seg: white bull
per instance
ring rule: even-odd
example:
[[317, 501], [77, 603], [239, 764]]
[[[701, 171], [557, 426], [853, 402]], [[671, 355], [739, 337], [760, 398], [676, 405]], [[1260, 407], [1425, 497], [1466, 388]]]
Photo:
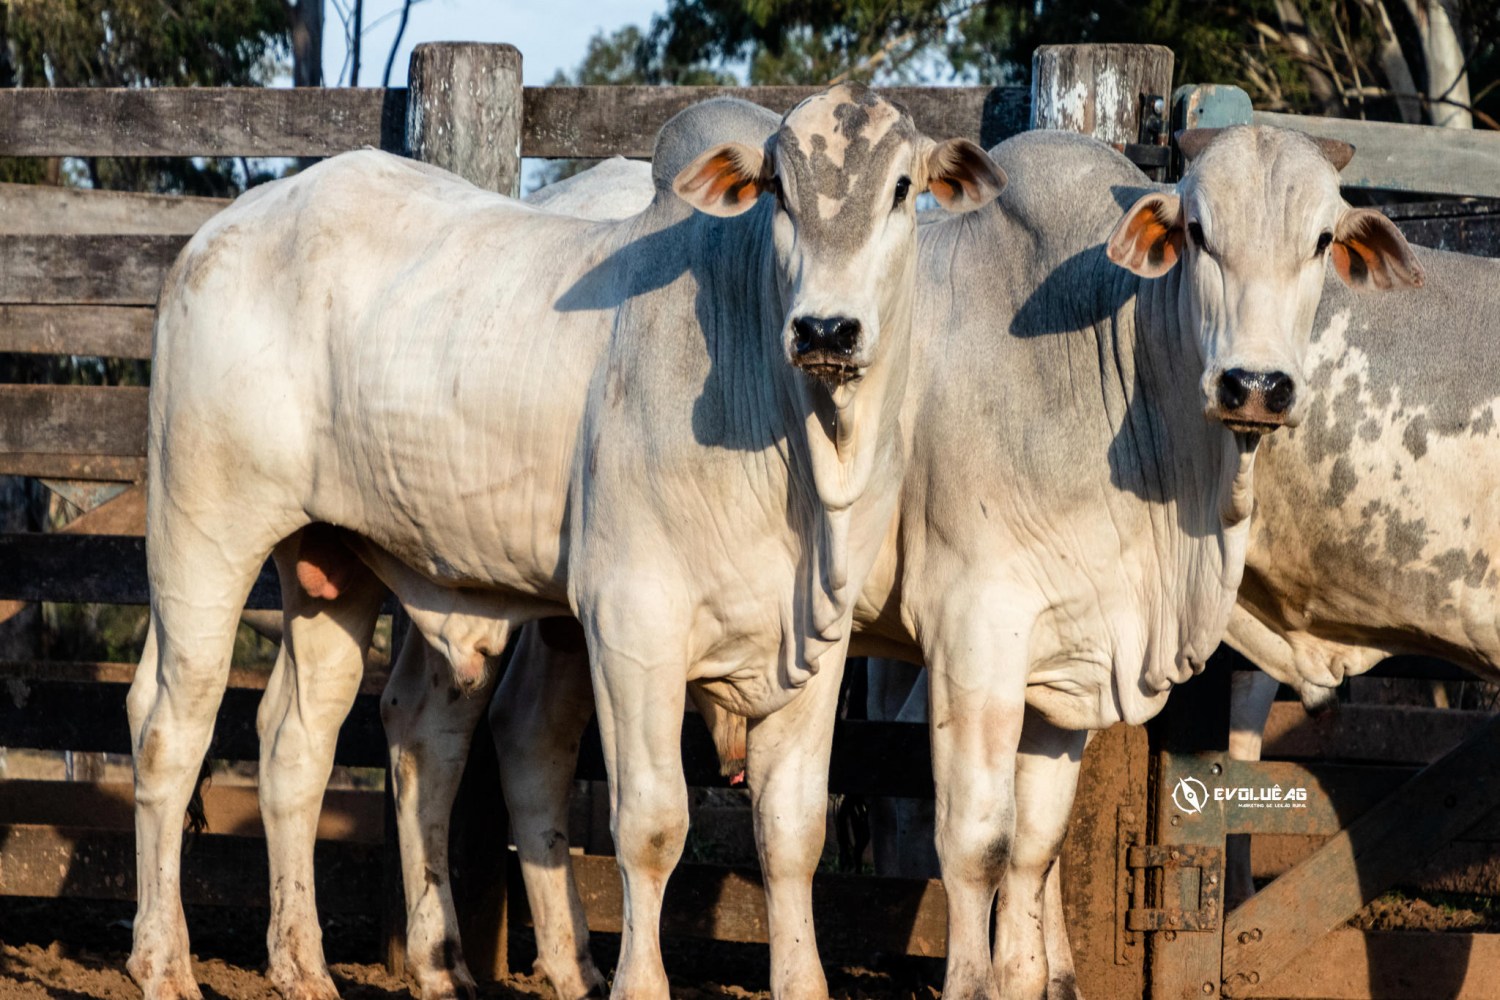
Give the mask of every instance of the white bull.
[[[267, 773], [261, 800], [269, 837], [295, 849], [272, 852], [271, 978], [292, 997], [332, 997], [311, 897], [311, 824], [340, 719], [354, 693], [384, 583], [397, 594], [420, 634], [451, 664], [453, 694], [479, 686], [512, 626], [553, 613], [577, 613], [591, 646], [628, 913], [616, 996], [665, 996], [657, 932], [661, 890], [683, 844], [685, 799], [676, 749], [685, 681], [695, 678], [751, 717], [750, 770], [780, 803], [760, 825], [776, 948], [772, 973], [782, 993], [826, 990], [795, 892], [778, 892], [777, 861], [796, 884], [821, 741], [801, 723], [837, 686], [853, 603], [889, 522], [902, 463], [895, 422], [903, 395], [916, 230], [911, 196], [927, 188], [955, 209], [985, 204], [1004, 181], [981, 150], [961, 141], [933, 144], [899, 108], [850, 85], [802, 102], [763, 147], [731, 142], [707, 151], [675, 179], [680, 200], [733, 223], [693, 214], [664, 190], [643, 215], [610, 225], [539, 213], [435, 170], [371, 151], [345, 155], [245, 196], [192, 239], [165, 282], [157, 323], [148, 444], [148, 546], [153, 632], [128, 700], [136, 766], [139, 905], [130, 970], [150, 998], [196, 996], [178, 890], [179, 825], [222, 693], [237, 614], [262, 560], [273, 553], [283, 582], [286, 626], [273, 697], [287, 714], [259, 718]], [[423, 763], [396, 751], [397, 783]], [[375, 576], [343, 557], [352, 547]]]
[[[1074, 991], [1064, 968], [1049, 970], [1042, 928], [1044, 887], [1064, 831], [1086, 730], [1154, 716], [1172, 686], [1198, 671], [1225, 631], [1243, 568], [1257, 442], [1282, 422], [1295, 424], [1311, 405], [1304, 358], [1329, 255], [1343, 281], [1362, 289], [1419, 286], [1422, 270], [1387, 219], [1341, 200], [1336, 177], [1350, 150], [1275, 129], [1238, 129], [1185, 141], [1196, 160], [1175, 193], [1146, 193], [1120, 218], [1116, 196], [1142, 183], [1124, 158], [1074, 136], [1033, 134], [1000, 146], [994, 154], [1018, 182], [997, 205], [960, 223], [936, 224], [922, 232], [917, 343], [906, 415], [913, 441], [899, 524], [856, 610], [863, 645], [930, 665], [938, 848], [950, 906], [946, 995], [1037, 997]], [[528, 685], [524, 660], [505, 683], [533, 701], [499, 709], [497, 725], [512, 769], [567, 776], [570, 740], [586, 717], [586, 698], [558, 695], [560, 673]], [[540, 944], [546, 961], [587, 960], [578, 938], [579, 905], [554, 896], [541, 904]], [[560, 868], [559, 825], [530, 827], [543, 814], [511, 791], [518, 843], [528, 866]], [[998, 949], [991, 955], [987, 922], [997, 891], [1002, 900]], [[554, 982], [589, 982], [591, 970], [559, 977], [549, 964]]]

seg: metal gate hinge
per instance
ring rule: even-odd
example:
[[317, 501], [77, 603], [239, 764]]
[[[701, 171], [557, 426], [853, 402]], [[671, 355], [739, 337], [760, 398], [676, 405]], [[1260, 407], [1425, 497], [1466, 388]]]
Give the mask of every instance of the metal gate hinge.
[[[1127, 866], [1132, 877], [1125, 926], [1128, 931], [1210, 931], [1219, 928], [1222, 918], [1224, 851], [1222, 847], [1206, 845], [1133, 845], [1127, 849]], [[1147, 905], [1151, 895], [1157, 896], [1162, 905], [1155, 907]], [[1154, 869], [1162, 871], [1160, 879], [1150, 879], [1149, 872]], [[1186, 906], [1165, 905], [1172, 899], [1182, 900]], [[1150, 891], [1154, 882], [1156, 891]]]

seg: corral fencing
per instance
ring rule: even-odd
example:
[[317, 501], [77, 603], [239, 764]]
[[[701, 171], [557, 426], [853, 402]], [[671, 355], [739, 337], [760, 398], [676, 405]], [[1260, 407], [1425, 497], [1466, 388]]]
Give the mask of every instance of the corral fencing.
[[[1319, 940], [1309, 920], [1287, 913], [1287, 892], [1268, 889], [1253, 929], [1214, 902], [1226, 833], [1326, 838], [1311, 872], [1348, 879], [1349, 821], [1476, 725], [1481, 752], [1492, 752], [1494, 726], [1467, 715], [1421, 716], [1431, 740], [1396, 761], [1359, 743], [1371, 710], [1356, 708], [1319, 728], [1279, 705], [1272, 729], [1319, 734], [1309, 757], [1374, 758], [1378, 764], [1354, 777], [1345, 764], [1233, 764], [1224, 759], [1227, 701], [1220, 669], [1180, 691], [1153, 734], [1117, 727], [1092, 742], [1064, 860], [1066, 906], [1084, 990], [1094, 997], [1244, 995], [1275, 984], [1281, 996], [1364, 996], [1306, 972], [1276, 976], [1259, 941], [1302, 952]], [[695, 101], [725, 93], [783, 111], [815, 88], [521, 87], [519, 54], [508, 46], [426, 45], [413, 54], [410, 90], [0, 90], [0, 156], [325, 156], [367, 145], [420, 156], [493, 190], [516, 193], [521, 158], [647, 157], [660, 124]], [[1173, 170], [1170, 130], [1252, 119], [1349, 139], [1361, 150], [1344, 175], [1352, 187], [1500, 198], [1500, 137], [1402, 126], [1258, 114], [1230, 87], [1171, 91], [1171, 52], [1152, 46], [1063, 46], [1038, 50], [1032, 87], [892, 88], [926, 133], [993, 143], [1032, 124], [1096, 133], [1163, 178]], [[190, 233], [223, 204], [208, 200], [6, 186], [0, 196], [0, 352], [147, 359], [153, 306], [163, 274]], [[138, 386], [0, 385], [0, 474], [36, 477], [83, 512], [61, 532], [0, 534], [0, 601], [146, 604], [143, 487], [147, 389]], [[0, 895], [134, 898], [130, 784], [10, 782], [0, 785]], [[0, 663], [0, 746], [128, 754], [124, 697], [135, 663], [22, 662]], [[524, 900], [506, 896], [514, 877], [488, 739], [479, 737], [458, 808], [454, 877], [471, 965], [480, 976], [506, 972], [509, 926], [525, 920]], [[814, 889], [819, 938], [827, 954], [942, 954], [945, 904], [939, 882], [825, 874]], [[325, 798], [317, 861], [319, 905], [327, 912], [385, 910], [389, 963], [399, 968], [403, 913], [389, 812], [376, 794], [344, 789]], [[253, 789], [225, 785], [208, 790], [209, 832], [183, 860], [186, 902], [265, 906], [268, 884]], [[931, 797], [927, 734], [920, 726], [852, 720], [839, 723], [829, 782], [835, 794]], [[731, 941], [765, 942], [765, 908], [756, 871], [684, 862], [669, 883], [664, 931]], [[1240, 829], [1208, 811], [1185, 819], [1160, 792], [1181, 777], [1250, 766], [1258, 778], [1303, 782], [1323, 797], [1302, 823]], [[234, 761], [258, 758], [253, 715], [265, 677], [236, 669], [219, 715], [213, 755]], [[1500, 250], [1500, 212], [1449, 205], [1403, 207], [1403, 227], [1430, 226], [1457, 248]], [[374, 663], [337, 746], [338, 765], [385, 768], [376, 701], [384, 676]], [[619, 930], [620, 878], [609, 856], [574, 856], [591, 929]], [[1477, 962], [1443, 965], [1476, 983], [1500, 966], [1491, 937], [1448, 935], [1420, 968], [1447, 961], [1458, 948]], [[687, 778], [693, 786], [723, 786], [707, 733], [688, 725], [683, 736]], [[1396, 945], [1341, 930], [1321, 952], [1325, 968]], [[278, 584], [268, 567], [251, 593], [252, 610], [278, 607]], [[602, 755], [591, 735], [578, 768], [580, 778], [603, 779]], [[1316, 844], [1307, 839], [1279, 847], [1283, 868]], [[1389, 993], [1370, 965], [1374, 995], [1428, 997], [1420, 986]], [[1418, 717], [1404, 712], [1388, 725], [1411, 728]], [[1360, 865], [1360, 897], [1376, 885]], [[1293, 922], [1273, 931], [1270, 913]], [[1439, 871], [1430, 884], [1455, 884]]]

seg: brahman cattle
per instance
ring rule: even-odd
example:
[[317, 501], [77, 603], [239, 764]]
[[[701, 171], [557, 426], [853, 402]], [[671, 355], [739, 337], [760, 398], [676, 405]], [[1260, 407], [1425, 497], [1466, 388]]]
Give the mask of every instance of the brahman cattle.
[[[843, 85], [799, 103], [765, 144], [725, 143], [702, 154], [639, 217], [601, 224], [538, 211], [477, 189], [442, 171], [369, 150], [344, 155], [247, 194], [191, 239], [165, 281], [156, 324], [148, 439], [148, 564], [152, 592], [150, 637], [128, 699], [136, 772], [139, 906], [129, 969], [150, 998], [197, 997], [179, 894], [180, 824], [224, 688], [237, 615], [265, 557], [273, 555], [282, 581], [286, 622], [274, 707], [260, 714], [264, 764], [282, 775], [261, 785], [273, 885], [270, 976], [288, 996], [333, 997], [311, 893], [311, 847], [318, 801], [385, 587], [394, 591], [422, 637], [450, 663], [452, 697], [479, 686], [514, 625], [570, 611], [582, 621], [591, 654], [628, 915], [615, 996], [666, 996], [657, 932], [662, 887], [683, 846], [686, 804], [676, 738], [688, 679], [755, 721], [748, 738], [773, 935], [772, 979], [782, 996], [825, 992], [802, 890], [817, 856], [804, 845], [821, 822], [828, 731], [855, 599], [891, 522], [903, 465], [898, 420], [905, 388], [915, 251], [914, 196], [925, 189], [958, 211], [987, 204], [1005, 181], [973, 143], [926, 139], [903, 111], [859, 86]], [[397, 750], [396, 780], [455, 761]], [[388, 696], [387, 719], [410, 708]]]
[[[912, 448], [898, 521], [856, 608], [860, 647], [929, 664], [938, 846], [949, 903], [947, 996], [1036, 997], [1073, 992], [1065, 968], [1050, 970], [1043, 933], [1044, 887], [1063, 836], [1086, 730], [1144, 721], [1158, 712], [1172, 686], [1199, 671], [1225, 631], [1245, 562], [1257, 448], [1263, 436], [1312, 412], [1320, 385], [1305, 357], [1329, 257], [1342, 281], [1360, 290], [1420, 286], [1422, 266], [1384, 216], [1343, 203], [1336, 178], [1350, 148], [1276, 129], [1241, 128], [1185, 136], [1191, 168], [1175, 191], [1145, 190], [1139, 171], [1101, 144], [1066, 134], [1032, 133], [1003, 144], [993, 154], [1015, 182], [992, 208], [922, 230], [912, 370], [905, 413]], [[569, 743], [586, 720], [586, 699], [555, 694], [565, 670], [525, 684], [526, 660], [505, 683], [531, 699], [551, 697], [573, 711], [500, 706], [498, 731], [513, 768], [569, 774]], [[577, 902], [542, 902], [541, 947], [549, 962], [586, 961]], [[540, 831], [516, 825], [518, 844], [530, 865], [559, 868], [567, 855], [555, 824], [548, 852], [538, 851]], [[548, 964], [554, 983], [594, 982], [591, 969], [560, 974]], [[999, 940], [991, 953], [988, 916], [1000, 893]], [[545, 813], [511, 798], [528, 824]]]

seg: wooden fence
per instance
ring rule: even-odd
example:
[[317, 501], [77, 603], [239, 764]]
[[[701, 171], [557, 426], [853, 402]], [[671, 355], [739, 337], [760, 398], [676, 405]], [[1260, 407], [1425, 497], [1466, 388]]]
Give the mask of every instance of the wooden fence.
[[[520, 88], [518, 54], [504, 46], [432, 46], [413, 55], [412, 90], [182, 90], [0, 91], [0, 156], [323, 156], [366, 145], [420, 155], [493, 189], [514, 191], [521, 157], [648, 156], [658, 128], [671, 114], [710, 95], [731, 94], [784, 111], [812, 88]], [[0, 352], [148, 358], [152, 309], [163, 274], [188, 236], [220, 202], [3, 186], [0, 190]], [[0, 535], [0, 601], [145, 604], [147, 597], [142, 539], [146, 390], [140, 386], [0, 385], [0, 474], [38, 477], [84, 512], [62, 532]], [[1191, 767], [1229, 766], [1218, 758], [1169, 754], [1181, 716], [1173, 713], [1152, 745], [1142, 730], [1112, 729], [1091, 744], [1064, 862], [1068, 912], [1085, 990], [1095, 996], [1140, 996], [1147, 991], [1145, 937], [1153, 937], [1152, 995], [1170, 995], [1186, 981], [1196, 995], [1240, 995], [1216, 973], [1237, 946], [1224, 932], [1141, 928], [1147, 857], [1131, 847], [1211, 845], [1228, 827], [1202, 833], [1174, 826], [1150, 788]], [[1042, 49], [1033, 88], [898, 88], [893, 91], [929, 135], [962, 135], [988, 145], [1034, 123], [1101, 132], [1148, 168], [1168, 169], [1171, 54], [1136, 46]], [[128, 786], [0, 785], [0, 895], [134, 898]], [[0, 746], [129, 753], [123, 702], [133, 663], [0, 662]], [[944, 899], [938, 882], [820, 874], [815, 893], [820, 940], [829, 954], [943, 953]], [[386, 909], [393, 964], [398, 964], [401, 914], [388, 822], [369, 793], [336, 792], [325, 801], [318, 853], [318, 901], [327, 911]], [[455, 888], [464, 909], [466, 950], [480, 975], [504, 973], [509, 924], [508, 865], [492, 845], [504, 832], [494, 787], [478, 772], [489, 749], [480, 742], [462, 804], [473, 850], [455, 850]], [[1395, 141], [1384, 154], [1377, 140], [1389, 126], [1295, 118], [1291, 126], [1336, 133], [1362, 148], [1349, 176], [1353, 185], [1500, 197], [1500, 144], [1494, 136], [1421, 135], [1426, 148], [1452, 149], [1459, 169], [1423, 173]], [[211, 790], [208, 806], [212, 831], [184, 860], [188, 902], [265, 906], [267, 886], [253, 799], [246, 789]], [[931, 796], [933, 792], [924, 728], [846, 719], [839, 724], [829, 782], [836, 794]], [[767, 939], [758, 873], [684, 863], [669, 885], [665, 931], [754, 943]], [[254, 712], [264, 678], [236, 670], [217, 723], [214, 755], [226, 759], [255, 760]], [[375, 700], [384, 676], [374, 667], [341, 734], [335, 761], [344, 767], [386, 766]], [[619, 930], [619, 874], [609, 857], [576, 857], [591, 928]], [[1321, 753], [1347, 754], [1371, 717], [1356, 710], [1324, 730], [1279, 714], [1277, 724]], [[1223, 87], [1177, 99], [1180, 124], [1222, 124], [1250, 109]], [[707, 734], [689, 725], [683, 735], [688, 780], [697, 787], [722, 785]], [[1490, 232], [1500, 213], [1453, 215], [1438, 207], [1408, 221]], [[1351, 806], [1292, 832], [1301, 837], [1335, 837]], [[276, 608], [278, 588], [268, 569], [252, 591], [249, 608]], [[578, 776], [602, 780], [602, 757], [591, 735]], [[1063, 79], [1085, 85], [1082, 105], [1047, 100]], [[1475, 719], [1427, 720], [1438, 743]], [[1382, 763], [1382, 781], [1400, 780], [1423, 760]], [[444, 87], [443, 80], [482, 77], [484, 87]], [[1284, 867], [1294, 860], [1295, 844], [1275, 856]], [[1322, 782], [1317, 764], [1300, 774]]]

